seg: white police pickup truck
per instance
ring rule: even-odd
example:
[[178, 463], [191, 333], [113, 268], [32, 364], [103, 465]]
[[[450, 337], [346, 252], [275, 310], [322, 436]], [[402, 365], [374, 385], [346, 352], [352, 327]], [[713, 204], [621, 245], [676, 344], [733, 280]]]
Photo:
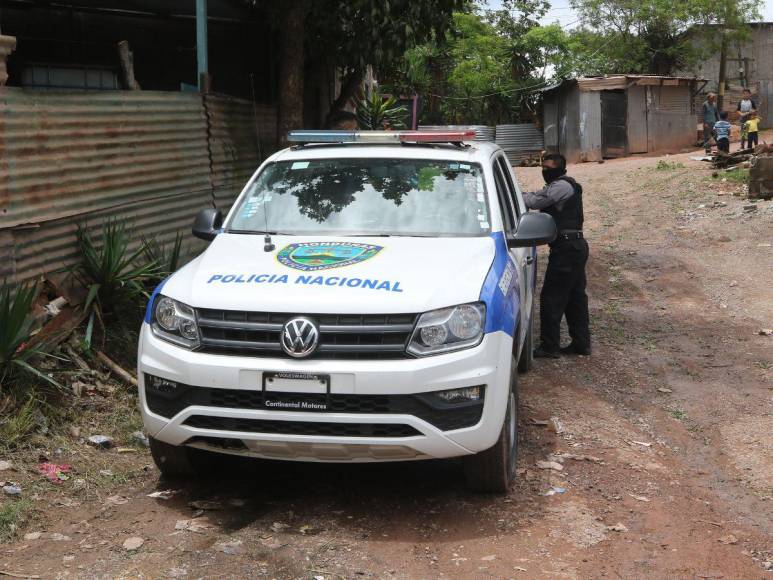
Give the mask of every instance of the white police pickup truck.
[[475, 490], [505, 492], [514, 479], [517, 444], [517, 371], [531, 367], [536, 259], [535, 246], [554, 240], [557, 231], [550, 215], [528, 213], [505, 153], [493, 143], [468, 141], [473, 133], [304, 131], [289, 134], [294, 146], [274, 154], [258, 168], [225, 218], [215, 209], [201, 210], [192, 233], [211, 242], [209, 248], [158, 286], [149, 303], [139, 342], [138, 371], [141, 410], [155, 462], [165, 475], [193, 474], [204, 465], [199, 460], [212, 452], [285, 460], [340, 462], [394, 461], [462, 457], [469, 486]]

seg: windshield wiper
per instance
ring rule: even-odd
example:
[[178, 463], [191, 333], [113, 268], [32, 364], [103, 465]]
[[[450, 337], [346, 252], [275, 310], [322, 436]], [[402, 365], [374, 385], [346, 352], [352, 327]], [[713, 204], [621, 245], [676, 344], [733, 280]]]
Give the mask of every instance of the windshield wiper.
[[243, 230], [239, 229], [229, 229], [224, 231], [227, 233], [240, 234], [257, 235], [280, 235], [278, 232], [272, 231]]
[[361, 234], [344, 234], [345, 236], [350, 237], [391, 237], [395, 235], [396, 234], [380, 233], [367, 233], [369, 234], [363, 233], [359, 233]]

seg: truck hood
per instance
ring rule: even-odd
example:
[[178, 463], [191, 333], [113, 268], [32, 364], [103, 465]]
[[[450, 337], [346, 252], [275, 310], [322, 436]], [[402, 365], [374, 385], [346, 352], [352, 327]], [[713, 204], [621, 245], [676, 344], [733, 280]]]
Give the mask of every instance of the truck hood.
[[398, 237], [322, 237], [274, 236], [275, 251], [265, 253], [263, 235], [223, 234], [217, 236], [205, 252], [170, 277], [162, 288], [161, 293], [195, 307], [272, 312], [357, 314], [372, 313], [417, 313], [457, 304], [477, 301], [495, 254], [495, 243], [491, 237], [445, 238]]

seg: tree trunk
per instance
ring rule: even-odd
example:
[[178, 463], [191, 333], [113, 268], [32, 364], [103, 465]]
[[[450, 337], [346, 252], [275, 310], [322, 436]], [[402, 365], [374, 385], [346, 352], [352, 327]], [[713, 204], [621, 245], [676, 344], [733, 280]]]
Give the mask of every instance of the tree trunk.
[[294, 0], [285, 4], [286, 8], [282, 10], [280, 47], [281, 53], [279, 71], [278, 109], [277, 130], [277, 140], [280, 147], [286, 147], [288, 131], [303, 128], [304, 84], [304, 21], [306, 10], [306, 0]]

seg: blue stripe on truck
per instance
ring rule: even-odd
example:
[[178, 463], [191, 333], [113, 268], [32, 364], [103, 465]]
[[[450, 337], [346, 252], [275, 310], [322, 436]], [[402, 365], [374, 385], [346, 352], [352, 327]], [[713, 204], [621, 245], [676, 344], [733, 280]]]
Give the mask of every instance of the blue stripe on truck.
[[519, 301], [518, 280], [519, 272], [508, 250], [503, 231], [491, 233], [495, 246], [495, 255], [488, 273], [481, 290], [480, 298], [486, 305], [486, 320], [485, 329], [486, 333], [501, 331], [513, 337], [519, 317]]

